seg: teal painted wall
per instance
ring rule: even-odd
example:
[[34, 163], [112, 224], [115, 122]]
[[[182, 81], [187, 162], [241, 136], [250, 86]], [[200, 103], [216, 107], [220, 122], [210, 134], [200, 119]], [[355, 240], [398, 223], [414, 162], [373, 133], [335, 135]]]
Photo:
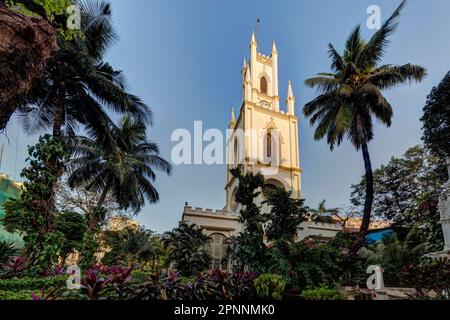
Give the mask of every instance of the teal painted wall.
[[[3, 206], [6, 201], [11, 198], [16, 199], [19, 195], [21, 191], [15, 183], [9, 179], [3, 174], [0, 178], [0, 219], [4, 216], [4, 210]], [[0, 241], [9, 241], [14, 242], [18, 245], [22, 245], [23, 241], [21, 237], [16, 234], [12, 234], [5, 231], [0, 221]]]

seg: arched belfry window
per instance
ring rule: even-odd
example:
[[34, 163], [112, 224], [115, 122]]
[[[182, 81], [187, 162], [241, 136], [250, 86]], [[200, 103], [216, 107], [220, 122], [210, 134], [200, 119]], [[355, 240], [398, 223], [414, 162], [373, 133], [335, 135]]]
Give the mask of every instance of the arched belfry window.
[[272, 154], [272, 135], [270, 131], [267, 133], [266, 140], [266, 154], [267, 158], [271, 158]]
[[261, 93], [266, 94], [267, 94], [267, 79], [265, 77], [261, 77], [260, 82], [260, 89]]

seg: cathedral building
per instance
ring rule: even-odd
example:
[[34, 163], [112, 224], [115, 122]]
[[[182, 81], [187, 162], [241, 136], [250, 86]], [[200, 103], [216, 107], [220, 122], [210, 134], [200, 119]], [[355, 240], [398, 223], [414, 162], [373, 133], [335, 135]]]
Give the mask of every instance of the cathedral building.
[[[265, 177], [265, 185], [260, 196], [256, 201], [260, 203], [264, 200], [264, 194], [273, 187], [281, 187], [291, 192], [294, 197], [301, 198], [301, 180], [302, 170], [300, 164], [299, 147], [298, 119], [295, 113], [295, 98], [290, 80], [285, 100], [285, 107], [280, 104], [278, 69], [278, 52], [274, 41], [270, 56], [258, 52], [258, 44], [252, 32], [250, 44], [250, 56], [248, 62], [245, 58], [241, 69], [242, 81], [242, 102], [237, 114], [232, 110], [229, 125], [230, 133], [227, 138], [227, 176], [225, 185], [226, 197], [225, 207], [221, 210], [202, 209], [185, 206], [182, 218], [183, 223], [196, 224], [202, 228], [204, 232], [212, 238], [210, 252], [213, 258], [212, 268], [227, 268], [227, 263], [223, 258], [226, 253], [226, 239], [241, 232], [243, 227], [239, 221], [240, 206], [235, 200], [235, 193], [238, 182], [228, 170], [240, 164], [243, 174], [250, 172], [259, 172]], [[302, 224], [297, 239], [303, 239], [309, 236], [331, 238], [342, 228], [336, 224], [318, 224], [307, 222]], [[262, 210], [269, 210], [264, 205]]]

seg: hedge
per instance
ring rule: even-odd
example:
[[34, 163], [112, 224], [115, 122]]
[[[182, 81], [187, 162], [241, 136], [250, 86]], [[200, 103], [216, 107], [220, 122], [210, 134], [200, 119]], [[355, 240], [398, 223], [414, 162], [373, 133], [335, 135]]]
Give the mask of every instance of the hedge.
[[32, 290], [41, 290], [45, 288], [52, 288], [61, 286], [65, 286], [68, 276], [55, 276], [53, 277], [48, 277], [34, 278], [28, 277], [18, 278], [0, 279], [0, 291], [9, 291]]

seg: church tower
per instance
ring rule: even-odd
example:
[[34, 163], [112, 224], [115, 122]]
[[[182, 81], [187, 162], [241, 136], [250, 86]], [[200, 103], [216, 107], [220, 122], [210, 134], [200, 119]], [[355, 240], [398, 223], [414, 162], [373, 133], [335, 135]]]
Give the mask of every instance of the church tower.
[[239, 210], [238, 206], [234, 199], [235, 192], [238, 182], [228, 171], [235, 166], [242, 165], [243, 174], [250, 172], [260, 172], [264, 175], [266, 182], [260, 201], [264, 200], [264, 192], [274, 187], [283, 187], [286, 191], [291, 191], [294, 197], [301, 198], [301, 172], [299, 156], [298, 120], [295, 114], [295, 100], [290, 80], [288, 86], [285, 108], [280, 107], [280, 98], [278, 90], [278, 53], [275, 42], [273, 42], [271, 55], [267, 56], [259, 52], [254, 33], [252, 33], [250, 44], [250, 56], [248, 63], [245, 58], [241, 69], [242, 79], [242, 103], [237, 116], [232, 109], [229, 127], [231, 131], [227, 140], [227, 178], [225, 190], [227, 199], [225, 210], [229, 212], [235, 212]]

